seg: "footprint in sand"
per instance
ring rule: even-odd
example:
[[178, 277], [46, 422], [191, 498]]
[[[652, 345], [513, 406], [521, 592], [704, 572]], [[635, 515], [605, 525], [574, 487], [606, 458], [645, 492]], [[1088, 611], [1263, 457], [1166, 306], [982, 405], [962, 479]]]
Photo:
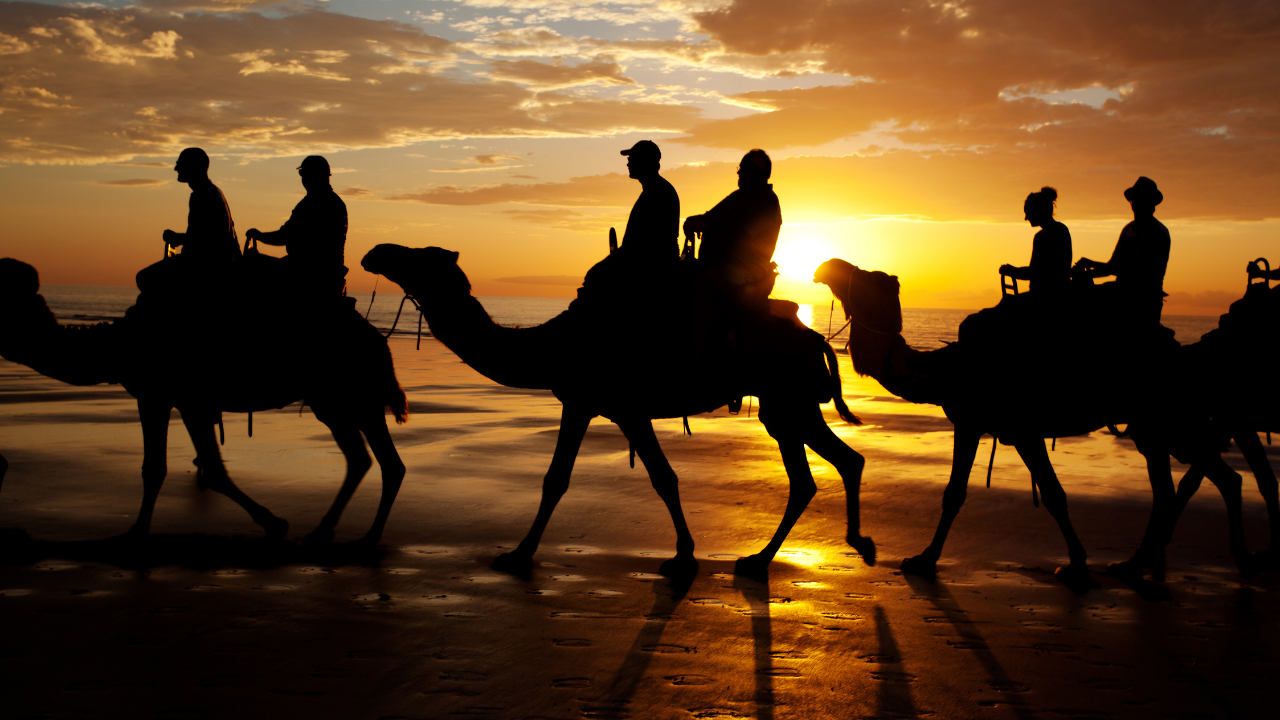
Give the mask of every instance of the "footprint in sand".
[[991, 682], [990, 687], [998, 692], [1005, 693], [1025, 693], [1030, 691], [1030, 687], [1022, 683], [1015, 681], [1001, 681], [992, 683]]
[[751, 720], [753, 715], [745, 715], [735, 710], [724, 708], [710, 707], [712, 708], [703, 708], [689, 709], [692, 718], [699, 720]]
[[856, 614], [844, 612], [832, 612], [828, 613], [822, 613], [822, 617], [835, 620], [845, 620], [854, 621], [861, 620], [862, 616]]
[[379, 602], [386, 603], [391, 601], [391, 596], [385, 593], [371, 593], [369, 594], [359, 594], [350, 596], [352, 600], [361, 603], [374, 603]]
[[560, 591], [547, 589], [531, 589], [524, 591], [528, 594], [546, 596], [561, 595]]
[[552, 575], [551, 579], [564, 582], [579, 582], [587, 580], [585, 576], [573, 574], [560, 574], [558, 575]]
[[581, 677], [571, 677], [567, 678], [559, 678], [552, 681], [551, 686], [555, 688], [578, 689], [591, 687], [593, 683], [592, 679]]
[[867, 655], [859, 655], [858, 658], [870, 664], [895, 664], [901, 662], [901, 658], [893, 655], [877, 654], [869, 654]]
[[803, 676], [797, 669], [784, 667], [770, 667], [757, 671], [761, 674], [773, 677], [788, 678], [799, 678]]
[[793, 581], [791, 584], [796, 587], [801, 588], [821, 588], [826, 587], [826, 584], [818, 581]]
[[646, 645], [641, 648], [645, 652], [664, 654], [696, 654], [698, 648], [694, 647], [689, 647], [671, 644], [655, 644], [653, 645]]
[[590, 647], [594, 645], [590, 640], [578, 638], [570, 638], [566, 639], [553, 639], [553, 644], [560, 647]]
[[857, 600], [872, 600], [877, 597], [874, 595], [862, 593], [846, 593], [845, 596], [847, 598]]
[[771, 658], [778, 660], [799, 660], [808, 658], [807, 654], [794, 650], [779, 650], [770, 653]]
[[220, 577], [229, 577], [246, 576], [250, 574], [249, 571], [241, 569], [224, 569], [220, 570], [216, 570], [211, 573], [213, 576]]
[[651, 582], [663, 579], [662, 575], [653, 573], [637, 572], [629, 573], [629, 578], [643, 582]]
[[663, 679], [670, 681], [672, 685], [681, 686], [690, 686], [707, 685], [713, 683], [713, 679], [706, 676], [698, 675], [677, 675], [673, 676], [667, 676]]
[[613, 599], [626, 594], [622, 592], [611, 590], [592, 590], [587, 593], [589, 597], [600, 599]]
[[331, 568], [317, 567], [303, 567], [298, 570], [299, 573], [306, 574], [331, 574], [337, 572], [337, 571]]
[[419, 573], [422, 570], [415, 568], [388, 568], [384, 570], [387, 574], [400, 575], [407, 575]]

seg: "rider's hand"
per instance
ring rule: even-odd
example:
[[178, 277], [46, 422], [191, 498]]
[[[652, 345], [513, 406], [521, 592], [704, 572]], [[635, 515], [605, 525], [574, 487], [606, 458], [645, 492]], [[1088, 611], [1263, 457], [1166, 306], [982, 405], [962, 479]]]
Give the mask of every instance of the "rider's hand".
[[175, 241], [178, 237], [178, 234], [170, 229], [163, 230], [163, 240], [167, 243], [171, 245], [176, 245]]
[[255, 228], [251, 228], [246, 231], [245, 235], [246, 239], [255, 240], [259, 238], [260, 234], [259, 230]]
[[701, 232], [705, 227], [705, 221], [701, 215], [687, 217], [683, 225], [683, 230], [685, 234], [689, 234]]
[[1250, 261], [1247, 265], [1247, 272], [1249, 280], [1262, 276], [1262, 271], [1257, 261]]
[[999, 270], [1000, 274], [1005, 275], [1013, 275], [1016, 268], [1010, 264], [1002, 264]]

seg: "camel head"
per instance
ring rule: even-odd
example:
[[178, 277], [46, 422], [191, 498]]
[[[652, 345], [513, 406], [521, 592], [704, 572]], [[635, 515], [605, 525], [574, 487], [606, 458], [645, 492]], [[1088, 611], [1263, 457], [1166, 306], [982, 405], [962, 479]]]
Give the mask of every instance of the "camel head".
[[815, 272], [813, 282], [826, 284], [841, 302], [846, 316], [864, 328], [878, 334], [895, 334], [902, 332], [902, 315], [899, 295], [900, 285], [897, 277], [880, 271], [866, 271], [840, 259], [833, 258], [821, 264]]
[[380, 244], [368, 252], [361, 261], [362, 267], [367, 271], [384, 276], [400, 285], [407, 292], [416, 296], [427, 294], [439, 295], [470, 294], [470, 285], [465, 275], [456, 263], [460, 253], [436, 247], [410, 248], [393, 244]]
[[12, 258], [2, 258], [0, 262], [0, 298], [11, 300], [35, 295], [39, 290], [39, 282], [37, 270], [31, 265]]

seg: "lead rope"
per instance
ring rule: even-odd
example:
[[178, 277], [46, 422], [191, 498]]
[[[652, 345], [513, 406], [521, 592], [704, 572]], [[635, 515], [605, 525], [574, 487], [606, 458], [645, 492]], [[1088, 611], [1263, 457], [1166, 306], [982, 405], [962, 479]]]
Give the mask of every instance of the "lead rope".
[[693, 436], [692, 435], [687, 416], [683, 416], [683, 432], [689, 436]]
[[372, 306], [376, 298], [376, 294], [378, 283], [380, 279], [380, 275], [375, 275], [375, 285], [372, 294], [369, 306], [366, 311], [364, 318], [366, 322], [371, 311]]
[[634, 470], [635, 464], [635, 456], [636, 454], [633, 446], [629, 443], [629, 458], [630, 468]]
[[253, 437], [253, 412], [249, 410], [248, 415], [248, 437], [251, 438]]

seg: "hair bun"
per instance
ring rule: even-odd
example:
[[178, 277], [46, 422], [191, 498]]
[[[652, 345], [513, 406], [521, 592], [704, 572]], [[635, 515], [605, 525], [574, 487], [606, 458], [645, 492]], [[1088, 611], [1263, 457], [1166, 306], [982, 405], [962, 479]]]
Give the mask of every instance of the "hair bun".
[[1039, 194], [1049, 202], [1055, 202], [1058, 196], [1057, 191], [1052, 187], [1044, 186], [1041, 190]]

